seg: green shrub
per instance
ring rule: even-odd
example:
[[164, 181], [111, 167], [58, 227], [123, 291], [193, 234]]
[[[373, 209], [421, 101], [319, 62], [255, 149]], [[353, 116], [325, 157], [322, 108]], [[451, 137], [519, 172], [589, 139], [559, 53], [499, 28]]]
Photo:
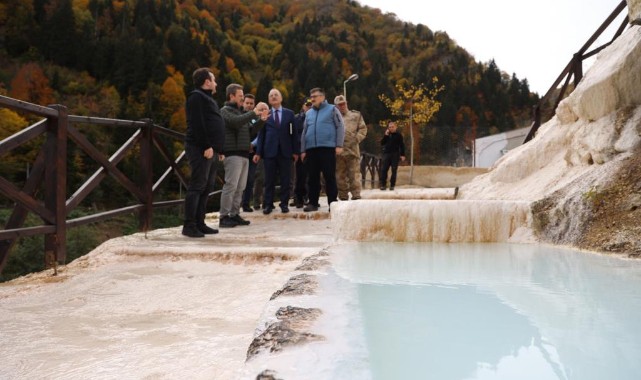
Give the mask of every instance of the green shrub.
[[[103, 242], [112, 238], [139, 232], [137, 215], [127, 215], [113, 218], [99, 223], [86, 225], [67, 229], [66, 246], [66, 262], [61, 264], [66, 264], [90, 252]], [[31, 236], [19, 239], [10, 251], [6, 266], [0, 275], [0, 283], [34, 272], [45, 270], [44, 241], [44, 236]], [[164, 228], [182, 225], [182, 215], [177, 208], [170, 208], [155, 211], [151, 228]], [[95, 213], [95, 210], [86, 210], [76, 209], [68, 217], [72, 219]], [[42, 220], [30, 214], [25, 222], [24, 227], [42, 225]], [[8, 209], [0, 209], [0, 222], [4, 227], [12, 210]]]

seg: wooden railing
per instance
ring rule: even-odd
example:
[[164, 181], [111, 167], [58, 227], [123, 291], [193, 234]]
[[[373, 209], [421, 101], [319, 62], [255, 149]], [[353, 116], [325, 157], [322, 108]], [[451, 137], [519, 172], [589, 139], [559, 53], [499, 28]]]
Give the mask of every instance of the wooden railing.
[[574, 87], [576, 87], [583, 77], [583, 61], [593, 56], [611, 44], [617, 38], [622, 34], [629, 22], [627, 15], [610, 41], [588, 52], [589, 48], [621, 13], [627, 6], [626, 0], [622, 0], [621, 2], [596, 31], [573, 57], [546, 93], [540, 100], [533, 110], [533, 121], [529, 132], [524, 141], [525, 144], [532, 139], [542, 122], [542, 109], [551, 98], [564, 78], [566, 78], [556, 98], [551, 112], [554, 112], [563, 98], [568, 88], [571, 79], [573, 78]]
[[[161, 136], [182, 141], [184, 134], [156, 125], [150, 120], [135, 121], [68, 115], [66, 107], [59, 105], [44, 107], [0, 95], [0, 108], [6, 108], [22, 113], [44, 118], [0, 142], [0, 160], [13, 150], [43, 135], [44, 141], [22, 189], [0, 174], [0, 194], [15, 203], [4, 229], [0, 231], [0, 273], [5, 266], [10, 250], [18, 238], [36, 235], [44, 235], [44, 258], [46, 266], [50, 267], [66, 261], [66, 238], [67, 228], [97, 222], [120, 215], [138, 212], [140, 230], [145, 231], [150, 230], [154, 208], [168, 207], [182, 204], [182, 199], [153, 201], [161, 184], [173, 172], [182, 186], [186, 186], [186, 178], [179, 165], [184, 157], [184, 152], [174, 158]], [[134, 204], [74, 219], [66, 219], [109, 174], [135, 198]], [[109, 158], [100, 151], [76, 128], [77, 124], [111, 127], [124, 127], [134, 129], [133, 135]], [[67, 165], [68, 141], [73, 141], [83, 152], [100, 166], [71, 196], [67, 197]], [[138, 154], [139, 172], [131, 179], [116, 166], [131, 152]], [[154, 179], [153, 156], [154, 146], [168, 165], [159, 177]], [[41, 218], [44, 224], [33, 227], [23, 227], [29, 211]], [[139, 147], [138, 151], [134, 151], [133, 147]]]

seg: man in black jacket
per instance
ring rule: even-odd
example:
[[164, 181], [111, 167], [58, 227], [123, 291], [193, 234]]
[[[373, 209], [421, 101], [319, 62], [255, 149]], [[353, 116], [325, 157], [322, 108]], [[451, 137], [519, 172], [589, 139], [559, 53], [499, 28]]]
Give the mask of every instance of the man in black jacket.
[[400, 161], [405, 161], [405, 147], [402, 135], [397, 132], [397, 126], [395, 122], [389, 122], [388, 127], [381, 141], [381, 145], [383, 146], [383, 155], [381, 164], [380, 179], [380, 190], [386, 190], [387, 174], [391, 166], [390, 190], [394, 190], [397, 176], [397, 169]]
[[189, 237], [204, 237], [204, 234], [216, 234], [218, 230], [210, 227], [205, 224], [206, 205], [209, 193], [213, 190], [216, 174], [216, 164], [218, 157], [224, 146], [224, 122], [217, 104], [213, 97], [217, 86], [214, 74], [207, 68], [200, 68], [195, 70], [192, 77], [195, 88], [188, 96], [186, 104], [187, 130], [185, 140], [185, 151], [192, 172], [185, 199], [185, 214], [182, 234]]

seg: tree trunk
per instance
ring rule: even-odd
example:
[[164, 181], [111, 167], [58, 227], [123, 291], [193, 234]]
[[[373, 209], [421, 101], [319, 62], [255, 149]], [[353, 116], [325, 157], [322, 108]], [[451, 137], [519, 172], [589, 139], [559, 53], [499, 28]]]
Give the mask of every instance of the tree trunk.
[[414, 144], [413, 123], [413, 104], [411, 104], [410, 109], [410, 124], [409, 122], [410, 130], [410, 169], [409, 184], [413, 186], [413, 174], [414, 152]]

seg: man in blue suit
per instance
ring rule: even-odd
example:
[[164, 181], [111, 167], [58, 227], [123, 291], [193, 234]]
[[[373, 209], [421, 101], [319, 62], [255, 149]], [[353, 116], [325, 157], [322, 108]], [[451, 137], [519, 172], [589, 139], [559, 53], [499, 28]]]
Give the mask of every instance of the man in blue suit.
[[273, 210], [274, 192], [277, 174], [279, 175], [280, 183], [280, 207], [282, 213], [289, 213], [288, 203], [290, 196], [291, 163], [298, 158], [299, 145], [297, 139], [295, 114], [292, 110], [282, 107], [282, 96], [279, 90], [273, 88], [269, 93], [268, 101], [271, 106], [270, 116], [266, 121], [263, 129], [259, 132], [257, 144], [257, 152], [253, 159], [256, 163], [263, 157], [265, 171], [263, 213], [270, 214]]

